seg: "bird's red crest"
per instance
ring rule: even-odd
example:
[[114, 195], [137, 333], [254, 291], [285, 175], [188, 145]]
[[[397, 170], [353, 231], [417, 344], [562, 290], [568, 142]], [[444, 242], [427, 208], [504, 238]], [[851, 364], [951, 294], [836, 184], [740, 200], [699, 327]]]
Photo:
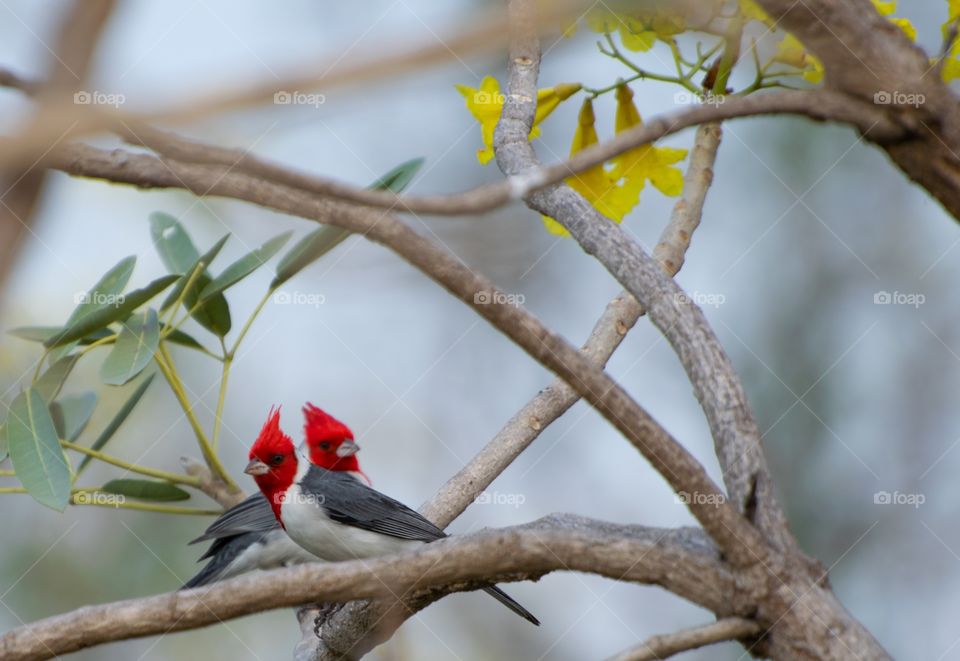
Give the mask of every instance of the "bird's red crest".
[[271, 407], [268, 417], [249, 453], [249, 459], [266, 459], [270, 454], [291, 452], [295, 449], [291, 438], [283, 432], [280, 426], [280, 407]]
[[312, 403], [308, 403], [302, 408], [305, 417], [304, 436], [308, 443], [314, 441], [327, 440], [334, 441], [346, 438], [353, 440], [354, 436], [352, 432], [347, 426]]

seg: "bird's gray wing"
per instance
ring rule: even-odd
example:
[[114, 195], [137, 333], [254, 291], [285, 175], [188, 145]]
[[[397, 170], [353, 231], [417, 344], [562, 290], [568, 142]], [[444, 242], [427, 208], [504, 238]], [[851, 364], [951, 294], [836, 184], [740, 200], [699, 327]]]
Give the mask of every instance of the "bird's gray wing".
[[326, 470], [312, 465], [301, 483], [302, 493], [315, 497], [317, 502], [331, 519], [343, 524], [401, 539], [429, 542], [445, 537], [445, 533], [421, 515], [403, 504], [365, 485], [346, 473]]
[[261, 493], [257, 492], [220, 515], [206, 530], [203, 535], [191, 541], [191, 544], [205, 540], [222, 538], [249, 532], [263, 532], [279, 527], [273, 511], [265, 496]]

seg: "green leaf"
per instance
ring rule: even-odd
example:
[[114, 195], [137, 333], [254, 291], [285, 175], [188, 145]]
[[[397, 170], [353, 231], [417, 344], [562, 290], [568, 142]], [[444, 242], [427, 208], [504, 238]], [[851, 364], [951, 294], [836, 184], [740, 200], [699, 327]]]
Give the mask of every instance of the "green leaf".
[[165, 266], [170, 273], [185, 274], [198, 260], [200, 255], [186, 231], [178, 220], [168, 214], [160, 212], [153, 212], [149, 217], [153, 242]]
[[[28, 326], [24, 327], [20, 327], [10, 330], [9, 333], [21, 339], [43, 343], [59, 333], [63, 332], [63, 327], [51, 326]], [[111, 330], [104, 328], [93, 332], [80, 340], [79, 343], [83, 345], [88, 345], [94, 342], [114, 334]]]
[[159, 345], [160, 334], [159, 323], [156, 310], [149, 308], [142, 312], [134, 313], [124, 324], [117, 340], [101, 367], [101, 378], [107, 385], [123, 385], [138, 375], [150, 362]]
[[28, 388], [17, 397], [11, 405], [8, 420], [8, 430], [9, 451], [17, 476], [30, 495], [40, 503], [62, 512], [68, 504], [71, 486], [70, 470], [59, 442], [54, 424], [43, 397], [33, 388]]
[[102, 308], [69, 325], [61, 332], [45, 341], [44, 345], [48, 347], [56, 347], [81, 338], [114, 322], [127, 317], [136, 309], [154, 297], [178, 279], [178, 275], [168, 275], [155, 280], [143, 288], [129, 293], [116, 305]]
[[201, 291], [200, 300], [204, 301], [224, 291], [246, 277], [269, 260], [284, 246], [293, 232], [287, 232], [271, 239], [258, 248], [252, 251], [230, 265]]
[[[190, 348], [200, 350], [204, 350], [204, 347], [193, 337], [179, 329], [176, 329], [169, 332], [165, 339], [168, 342]], [[162, 332], [167, 326], [166, 324], [162, 324]]]
[[[325, 226], [311, 232], [293, 246], [276, 267], [276, 275], [270, 285], [270, 289], [275, 289], [298, 273], [307, 266], [320, 258], [348, 237], [352, 233], [342, 228], [331, 226]], [[390, 190], [396, 192], [402, 191], [423, 164], [424, 158], [417, 158], [401, 164], [378, 179], [368, 187], [375, 190]]]
[[276, 275], [270, 285], [270, 289], [275, 289], [298, 273], [307, 266], [324, 255], [350, 236], [351, 232], [342, 228], [331, 226], [324, 226], [309, 233], [302, 239], [285, 255], [276, 268]]
[[[99, 451], [103, 448], [131, 413], [146, 391], [155, 376], [151, 374], [141, 382], [133, 393], [126, 401], [118, 412], [97, 438], [91, 446], [91, 449]], [[91, 461], [92, 457], [86, 455], [81, 462], [77, 470], [78, 474]]]
[[[136, 263], [136, 256], [131, 255], [123, 259], [113, 267], [89, 290], [83, 295], [64, 326], [71, 326], [83, 318], [103, 308], [116, 304], [121, 294], [128, 283]], [[63, 357], [74, 347], [71, 342], [70, 345], [61, 347], [51, 352], [49, 357], [51, 364]]]
[[79, 354], [72, 354], [59, 359], [53, 363], [39, 378], [32, 386], [43, 398], [47, 402], [53, 402], [56, 398], [69, 375], [79, 358]]
[[[191, 275], [197, 267], [201, 260], [205, 265], [203, 274], [209, 276], [207, 268], [220, 251], [230, 236], [231, 235], [227, 234], [219, 240], [187, 270], [171, 291], [161, 306], [161, 311], [165, 311], [179, 299]], [[199, 276], [192, 286], [193, 290], [200, 291], [201, 287], [198, 284], [200, 279]]]
[[108, 493], [121, 495], [141, 500], [165, 502], [186, 500], [190, 498], [190, 494], [172, 483], [139, 479], [116, 479], [106, 483], [101, 490]]
[[371, 184], [369, 188], [375, 190], [389, 190], [398, 193], [405, 189], [416, 174], [422, 167], [425, 161], [424, 157], [419, 157], [405, 162], [397, 166]]
[[97, 397], [94, 392], [86, 392], [81, 394], [64, 396], [50, 405], [50, 412], [59, 438], [72, 442], [78, 438], [88, 423], [96, 405]]

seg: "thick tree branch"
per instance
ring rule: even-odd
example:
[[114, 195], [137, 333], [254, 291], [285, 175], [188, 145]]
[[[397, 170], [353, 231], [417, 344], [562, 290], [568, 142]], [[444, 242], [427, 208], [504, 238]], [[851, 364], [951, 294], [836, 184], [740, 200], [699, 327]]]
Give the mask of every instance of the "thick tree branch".
[[756, 622], [740, 618], [726, 618], [710, 624], [652, 637], [643, 643], [609, 658], [607, 661], [658, 661], [682, 652], [722, 642], [755, 636], [762, 630]]
[[0, 657], [7, 661], [44, 659], [116, 640], [191, 629], [257, 612], [315, 601], [338, 602], [354, 599], [392, 596], [455, 584], [460, 589], [474, 589], [497, 581], [532, 580], [555, 570], [583, 571], [631, 582], [659, 585], [715, 612], [727, 612], [735, 586], [733, 577], [719, 561], [716, 551], [698, 529], [669, 530], [611, 524], [569, 515], [553, 515], [526, 525], [458, 537], [431, 544], [413, 553], [366, 561], [310, 564], [243, 577], [204, 588], [86, 607], [11, 630], [0, 638]]

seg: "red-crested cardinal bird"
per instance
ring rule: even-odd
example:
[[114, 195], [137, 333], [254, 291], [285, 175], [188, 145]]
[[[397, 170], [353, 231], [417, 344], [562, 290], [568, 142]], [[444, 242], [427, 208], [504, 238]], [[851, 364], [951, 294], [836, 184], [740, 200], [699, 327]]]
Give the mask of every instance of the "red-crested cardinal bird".
[[[259, 491], [220, 516], [202, 535], [189, 543], [214, 539], [213, 543], [200, 560], [211, 558], [207, 565], [184, 585], [183, 589], [198, 587], [257, 569], [267, 569], [307, 562], [314, 562], [319, 559], [292, 541], [282, 529], [265, 497]], [[305, 418], [304, 431], [304, 443], [310, 461], [328, 470], [341, 472], [369, 486], [370, 481], [360, 468], [355, 454], [359, 448], [355, 442], [352, 431], [342, 423], [312, 404], [307, 403], [303, 410]]]
[[[293, 541], [323, 560], [334, 561], [373, 557], [410, 550], [448, 536], [443, 531], [414, 510], [341, 472], [331, 471], [312, 464], [297, 452], [291, 439], [280, 429], [280, 412], [272, 410], [249, 454], [250, 461], [244, 472], [252, 475], [272, 508], [276, 518]], [[535, 625], [540, 623], [533, 615], [496, 586], [483, 589], [514, 612]]]

